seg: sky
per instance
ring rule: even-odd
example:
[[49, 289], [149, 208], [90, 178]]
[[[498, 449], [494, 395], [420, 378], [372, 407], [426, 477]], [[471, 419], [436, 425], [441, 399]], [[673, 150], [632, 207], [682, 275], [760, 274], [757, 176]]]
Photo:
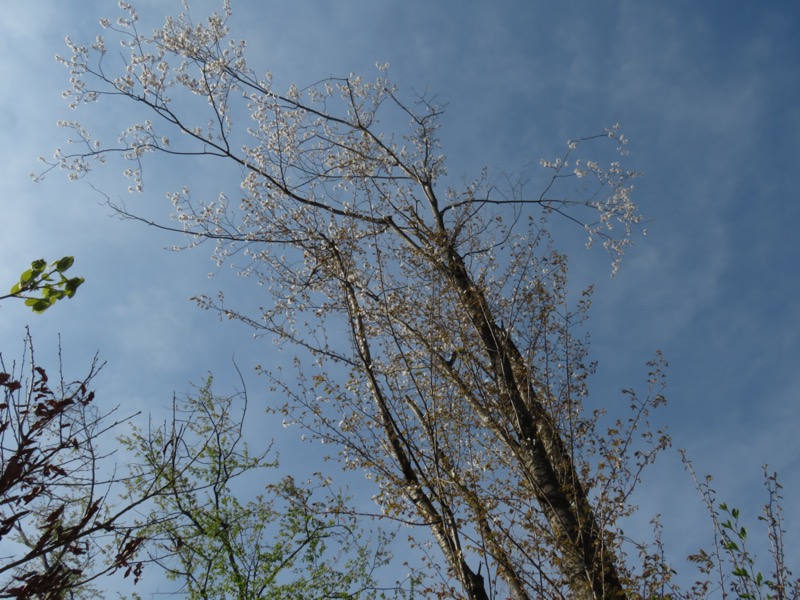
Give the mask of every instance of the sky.
[[[571, 256], [570, 271], [575, 286], [596, 285], [588, 331], [599, 370], [592, 382], [594, 402], [624, 409], [620, 388], [642, 385], [646, 362], [660, 349], [669, 362], [667, 406], [656, 419], [670, 428], [675, 448], [685, 448], [700, 474], [712, 473], [719, 497], [740, 508], [753, 530], [764, 499], [761, 465], [777, 471], [784, 486], [786, 526], [796, 547], [800, 533], [800, 285], [800, 201], [792, 174], [800, 162], [800, 6], [793, 2], [589, 2], [367, 0], [286, 2], [234, 0], [233, 37], [247, 39], [250, 63], [274, 73], [278, 88], [351, 72], [373, 75], [375, 62], [391, 63], [390, 75], [402, 89], [430, 92], [447, 105], [441, 133], [450, 173], [476, 175], [483, 166], [509, 173], [538, 172], [530, 166], [558, 154], [568, 139], [595, 133], [619, 121], [630, 142], [627, 164], [644, 173], [633, 195], [647, 219], [647, 233], [626, 255], [618, 275], [611, 279], [604, 256], [578, 248]], [[116, 2], [89, 0], [75, 2], [5, 0], [0, 28], [0, 117], [3, 123], [0, 258], [0, 286], [10, 287], [33, 259], [75, 255], [74, 272], [87, 280], [74, 298], [37, 317], [20, 304], [5, 300], [0, 307], [0, 350], [7, 361], [21, 352], [25, 325], [30, 325], [40, 362], [54, 361], [60, 334], [66, 372], [77, 378], [97, 351], [107, 364], [95, 387], [105, 403], [156, 414], [212, 370], [220, 393], [239, 385], [234, 362], [244, 374], [253, 405], [270, 400], [265, 385], [252, 371], [257, 363], [285, 361], [268, 339], [254, 339], [249, 329], [197, 309], [189, 298], [202, 293], [258, 294], [257, 287], [209, 261], [210, 246], [178, 253], [162, 249], [177, 242], [171, 235], [110, 217], [103, 193], [161, 217], [169, 214], [162, 188], [203, 180], [215, 186], [217, 174], [174, 163], [152, 166], [144, 195], [129, 199], [119, 167], [104, 168], [75, 183], [56, 171], [37, 184], [28, 176], [67, 139], [55, 121], [73, 117], [61, 96], [69, 77], [53, 56], [66, 51], [64, 36], [88, 43], [99, 33], [98, 18], [117, 16]], [[707, 522], [691, 480], [673, 450], [644, 477], [637, 500], [644, 524], [652, 514], [663, 514], [667, 544], [677, 560], [694, 550]], [[180, 10], [179, 1], [136, 1], [144, 27], [153, 27]], [[282, 447], [293, 449], [296, 434], [258, 413], [252, 418]], [[124, 116], [119, 107], [98, 107], [91, 117], [96, 128], [111, 132]], [[200, 18], [219, 5], [208, 0], [192, 3], [192, 12]], [[281, 465], [290, 471], [297, 466], [287, 459]]]

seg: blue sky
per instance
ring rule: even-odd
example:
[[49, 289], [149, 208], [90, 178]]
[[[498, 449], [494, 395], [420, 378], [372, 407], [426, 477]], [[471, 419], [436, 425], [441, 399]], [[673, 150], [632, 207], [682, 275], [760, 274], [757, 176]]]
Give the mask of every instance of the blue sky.
[[[589, 328], [599, 369], [593, 383], [593, 402], [623, 408], [619, 388], [642, 384], [646, 362], [660, 347], [669, 361], [668, 406], [658, 418], [670, 427], [676, 447], [686, 448], [701, 473], [713, 473], [718, 494], [754, 518], [764, 498], [759, 468], [768, 462], [785, 484], [786, 522], [795, 545], [800, 531], [800, 351], [799, 202], [793, 176], [800, 161], [800, 42], [800, 10], [794, 2], [525, 2], [321, 1], [286, 2], [234, 0], [233, 37], [248, 39], [250, 63], [274, 71], [278, 88], [351, 72], [371, 74], [376, 61], [391, 63], [391, 76], [403, 89], [429, 90], [448, 105], [441, 135], [451, 175], [476, 174], [483, 165], [514, 174], [560, 151], [566, 139], [597, 132], [619, 121], [630, 140], [629, 165], [646, 173], [637, 183], [635, 198], [651, 222], [612, 280], [605, 257], [578, 249], [570, 262], [576, 288], [591, 281], [597, 285]], [[188, 298], [224, 287], [231, 294], [258, 294], [257, 288], [223, 268], [210, 280], [209, 247], [176, 254], [161, 249], [176, 242], [171, 236], [111, 218], [96, 189], [157, 216], [169, 213], [162, 190], [202, 178], [215, 186], [217, 174], [152, 164], [144, 196], [128, 199], [120, 168], [101, 169], [75, 184], [56, 172], [37, 185], [28, 178], [40, 154], [48, 156], [67, 139], [55, 120], [73, 117], [60, 95], [68, 75], [53, 56], [65, 52], [64, 35], [85, 43], [99, 33], [98, 18], [117, 16], [116, 2], [83, 0], [79, 3], [6, 1], [0, 29], [0, 115], [5, 128], [1, 151], [3, 232], [0, 236], [0, 282], [8, 287], [33, 258], [76, 255], [75, 272], [88, 280], [75, 298], [38, 317], [9, 301], [0, 306], [0, 349], [6, 358], [18, 354], [26, 322], [30, 324], [41, 362], [52, 360], [59, 332], [64, 346], [66, 371], [78, 376], [96, 350], [109, 363], [97, 386], [103, 401], [131, 410], [160, 411], [177, 392], [213, 370], [222, 393], [236, 384], [233, 358], [246, 375], [254, 406], [269, 399], [251, 368], [257, 363], [284, 360], [266, 339], [254, 340], [248, 329], [197, 310]], [[676, 558], [692, 550], [704, 517], [690, 480], [675, 456], [665, 456], [644, 480], [638, 500], [645, 516], [662, 513]], [[135, 2], [147, 28], [180, 9], [178, 1]], [[119, 107], [100, 106], [91, 115], [92, 126], [111, 132], [124, 116]], [[258, 415], [258, 420], [288, 448], [294, 448], [287, 432]], [[192, 2], [193, 13], [203, 17], [216, 2]]]

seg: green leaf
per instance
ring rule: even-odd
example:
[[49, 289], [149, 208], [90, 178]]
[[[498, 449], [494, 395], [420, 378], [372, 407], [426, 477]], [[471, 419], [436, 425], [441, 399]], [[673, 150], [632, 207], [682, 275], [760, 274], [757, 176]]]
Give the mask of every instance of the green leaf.
[[35, 313], [41, 313], [45, 311], [52, 306], [52, 302], [48, 299], [44, 298], [30, 298], [25, 300], [25, 305], [30, 306]]
[[43, 259], [39, 259], [32, 262], [31, 265], [32, 270], [38, 274], [44, 271], [47, 266], [47, 262]]
[[725, 549], [728, 550], [739, 551], [739, 547], [738, 546], [735, 542], [731, 540], [727, 540], [722, 544]]
[[71, 298], [75, 293], [77, 289], [85, 280], [81, 277], [75, 277], [66, 281], [64, 285], [65, 290], [67, 297]]
[[55, 267], [58, 272], [62, 272], [67, 270], [73, 265], [74, 261], [74, 256], [65, 256], [59, 260], [55, 263]]
[[21, 274], [20, 279], [20, 283], [22, 286], [26, 286], [34, 277], [33, 269], [29, 269]]

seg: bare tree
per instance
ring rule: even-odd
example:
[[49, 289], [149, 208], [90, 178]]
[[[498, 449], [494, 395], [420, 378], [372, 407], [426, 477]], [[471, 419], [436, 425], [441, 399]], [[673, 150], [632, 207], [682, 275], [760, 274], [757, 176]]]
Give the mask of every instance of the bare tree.
[[0, 538], [5, 546], [0, 562], [0, 598], [61, 598], [91, 591], [91, 582], [101, 575], [121, 569], [138, 581], [141, 566], [133, 559], [142, 539], [123, 517], [149, 498], [155, 489], [142, 490], [131, 503], [118, 506], [113, 495], [122, 491], [121, 480], [111, 473], [104, 476], [101, 467], [106, 457], [98, 448], [98, 440], [127, 419], [113, 420], [115, 412], [101, 413], [94, 404], [95, 394], [89, 387], [102, 366], [95, 360], [84, 378], [77, 381], [52, 383], [45, 370], [35, 362], [32, 340], [28, 334], [25, 353], [20, 363], [7, 367], [0, 354], [0, 385], [4, 394], [0, 410]]
[[[629, 498], [643, 468], [670, 442], [665, 433], [649, 429], [648, 413], [662, 402], [662, 359], [651, 362], [646, 396], [627, 391], [632, 412], [600, 427], [600, 412], [584, 409], [591, 366], [578, 327], [586, 317], [590, 289], [575, 304], [567, 293], [567, 260], [551, 242], [552, 219], [561, 216], [609, 252], [614, 270], [641, 220], [630, 195], [635, 174], [619, 164], [626, 140], [616, 126], [594, 136], [570, 141], [560, 158], [542, 162], [546, 175], [540, 194], [528, 195], [522, 185], [496, 186], [486, 173], [461, 185], [448, 178], [437, 135], [442, 108], [431, 97], [404, 98], [381, 65], [375, 78], [329, 78], [304, 88], [274, 89], [271, 74], [259, 75], [245, 60], [245, 43], [228, 38], [229, 5], [199, 25], [186, 12], [147, 35], [138, 30], [136, 9], [125, 3], [120, 20], [100, 22], [130, 53], [118, 62], [100, 36], [90, 48], [70, 42], [71, 55], [60, 60], [71, 70], [70, 100], [73, 107], [105, 100], [124, 100], [150, 113], [122, 131], [117, 143], [106, 147], [77, 122], [61, 123], [74, 131], [75, 153], [58, 153], [55, 164], [75, 179], [89, 172], [93, 160], [122, 154], [133, 191], [142, 191], [142, 168], [148, 154], [225, 161], [242, 173], [237, 197], [196, 198], [188, 186], [170, 195], [177, 224], [149, 223], [188, 234], [193, 241], [216, 240], [215, 260], [245, 260], [240, 273], [257, 279], [271, 295], [260, 314], [243, 314], [223, 296], [198, 298], [200, 304], [299, 348], [297, 377], [267, 373], [289, 400], [277, 410], [325, 442], [334, 442], [345, 467], [364, 470], [376, 481], [375, 499], [385, 517], [426, 526], [439, 549], [428, 565], [435, 572], [445, 560], [439, 594], [456, 595], [453, 578], [467, 598], [619, 598], [651, 595], [668, 583], [671, 572], [660, 563], [638, 575], [625, 560], [618, 520], [633, 511]], [[117, 206], [124, 216], [143, 219]], [[412, 538], [424, 549], [425, 536]]]

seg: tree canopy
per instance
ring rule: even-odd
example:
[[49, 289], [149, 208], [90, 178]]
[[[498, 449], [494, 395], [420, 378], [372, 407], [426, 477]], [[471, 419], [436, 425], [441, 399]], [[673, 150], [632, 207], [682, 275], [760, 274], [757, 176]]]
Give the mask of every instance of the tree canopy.
[[[246, 313], [227, 295], [197, 298], [199, 305], [245, 323], [296, 349], [296, 374], [262, 370], [286, 401], [272, 409], [334, 448], [342, 466], [367, 472], [381, 517], [413, 525], [409, 544], [424, 551], [432, 540], [438, 549], [421, 569], [439, 576], [426, 592], [472, 598], [617, 598], [680, 595], [657, 541], [631, 541], [623, 534], [622, 523], [635, 509], [628, 501], [641, 473], [670, 442], [667, 433], [650, 427], [650, 412], [663, 404], [664, 360], [654, 351], [642, 393], [626, 387], [629, 413], [604, 416], [601, 402], [590, 405], [587, 379], [593, 368], [580, 326], [586, 318], [592, 290], [576, 294], [567, 285], [567, 260], [554, 233], [575, 232], [608, 251], [613, 273], [643, 221], [632, 199], [634, 172], [623, 166], [627, 141], [618, 126], [568, 142], [561, 156], [544, 160], [539, 192], [494, 180], [487, 172], [461, 183], [449, 177], [437, 134], [443, 109], [432, 96], [403, 94], [381, 64], [372, 79], [354, 75], [281, 90], [246, 58], [245, 43], [229, 37], [230, 4], [198, 25], [185, 11], [148, 35], [138, 30], [136, 9], [124, 2], [122, 18], [101, 23], [128, 53], [119, 60], [101, 35], [90, 47], [69, 41], [71, 54], [60, 59], [70, 70], [72, 107], [122, 100], [148, 113], [121, 130], [117, 141], [108, 146], [77, 121], [63, 121], [79, 150], [59, 153], [54, 164], [78, 179], [112, 154], [124, 158], [132, 191], [144, 191], [142, 173], [151, 154], [229, 162], [241, 175], [236, 195], [193, 190], [191, 182], [170, 194], [175, 222], [150, 224], [216, 242], [215, 260], [232, 262], [264, 286], [263, 310]], [[144, 219], [118, 205], [122, 216]]]

